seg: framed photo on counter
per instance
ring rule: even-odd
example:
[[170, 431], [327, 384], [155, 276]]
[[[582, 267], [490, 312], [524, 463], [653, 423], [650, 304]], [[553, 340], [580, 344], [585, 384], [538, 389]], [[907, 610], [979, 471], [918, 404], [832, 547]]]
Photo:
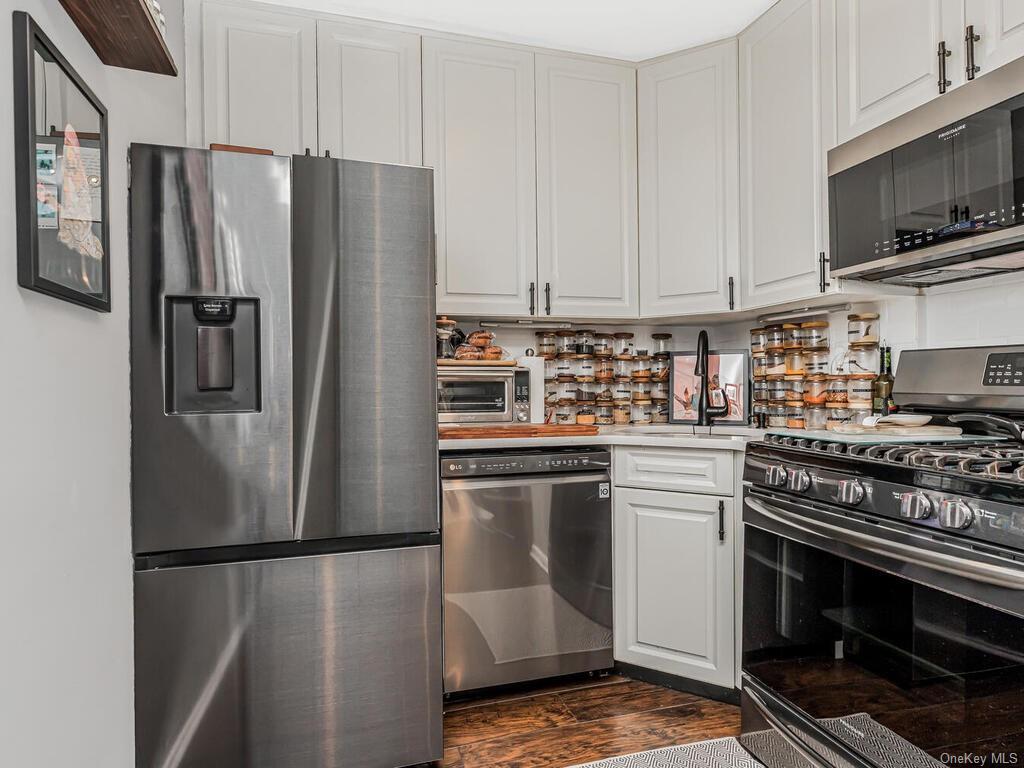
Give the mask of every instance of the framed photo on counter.
[[[729, 407], [729, 415], [713, 419], [716, 424], [746, 425], [750, 419], [750, 405], [751, 389], [749, 373], [749, 356], [746, 350], [709, 351], [708, 359], [709, 397], [711, 406], [720, 406], [727, 403]], [[696, 352], [672, 352], [670, 357], [669, 402], [669, 422], [679, 424], [696, 424], [698, 399], [702, 380], [695, 373], [697, 358]]]

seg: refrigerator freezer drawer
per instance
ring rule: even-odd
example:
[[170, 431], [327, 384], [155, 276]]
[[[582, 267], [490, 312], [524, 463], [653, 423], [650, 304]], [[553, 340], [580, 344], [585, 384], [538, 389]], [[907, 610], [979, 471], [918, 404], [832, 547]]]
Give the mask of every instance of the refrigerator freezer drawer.
[[441, 615], [439, 547], [432, 546], [143, 571], [135, 573], [136, 763], [141, 768], [170, 765], [197, 768], [320, 768], [389, 768], [431, 761], [441, 758]]

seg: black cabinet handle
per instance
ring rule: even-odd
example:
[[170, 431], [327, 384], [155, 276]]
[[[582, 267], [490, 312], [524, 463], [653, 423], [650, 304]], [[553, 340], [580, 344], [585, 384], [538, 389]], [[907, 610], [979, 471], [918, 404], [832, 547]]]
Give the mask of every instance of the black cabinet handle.
[[953, 54], [947, 47], [945, 41], [940, 41], [938, 45], [937, 53], [939, 61], [939, 72], [938, 89], [940, 94], [945, 94], [949, 85], [951, 85], [951, 81], [947, 79], [946, 70], [946, 59]]
[[819, 292], [824, 294], [831, 283], [827, 280], [827, 272], [826, 265], [830, 260], [826, 255], [824, 251], [819, 252]]
[[529, 308], [529, 313], [531, 316], [535, 314], [535, 302], [536, 286], [535, 282], [531, 282], [529, 286], [530, 301]]
[[545, 283], [545, 303], [546, 301], [545, 310], [547, 315], [551, 315], [551, 289], [550, 282]]
[[965, 54], [966, 64], [965, 68], [967, 81], [974, 80], [976, 74], [980, 71], [980, 67], [975, 64], [975, 43], [980, 41], [980, 35], [976, 34], [974, 30], [974, 25], [968, 25], [965, 29]]
[[725, 505], [724, 500], [719, 500], [718, 504], [719, 520], [719, 529], [718, 534], [720, 542], [724, 542], [726, 533], [725, 528]]
[[729, 309], [731, 310], [735, 309], [735, 298], [734, 294], [735, 282], [733, 275], [728, 278], [729, 304]]

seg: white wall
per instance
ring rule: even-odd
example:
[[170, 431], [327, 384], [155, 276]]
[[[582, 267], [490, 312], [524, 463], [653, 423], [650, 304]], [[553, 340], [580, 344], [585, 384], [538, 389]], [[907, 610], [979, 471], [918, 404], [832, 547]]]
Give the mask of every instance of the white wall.
[[[0, 403], [4, 404], [0, 432], [0, 513], [3, 521], [0, 593], [0, 765], [24, 768], [80, 767], [126, 768], [133, 764], [132, 566], [130, 552], [128, 357], [127, 145], [131, 141], [184, 144], [184, 96], [182, 80], [104, 67], [56, 0], [0, 0], [0, 335]], [[11, 11], [28, 11], [108, 108], [109, 116], [109, 173], [113, 312], [105, 315], [20, 289], [16, 277], [12, 99]], [[179, 64], [182, 60], [181, 0], [161, 0], [171, 29], [170, 45]]]
[[987, 278], [934, 289], [924, 299], [924, 328], [921, 347], [947, 347], [1010, 344], [1024, 344], [1024, 273], [1005, 277]]

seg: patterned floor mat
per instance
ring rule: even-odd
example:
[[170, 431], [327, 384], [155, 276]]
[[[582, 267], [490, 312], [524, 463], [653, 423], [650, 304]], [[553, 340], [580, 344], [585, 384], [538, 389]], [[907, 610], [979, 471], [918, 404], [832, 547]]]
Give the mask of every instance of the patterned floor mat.
[[573, 768], [763, 768], [762, 764], [755, 760], [744, 750], [736, 739], [730, 737], [649, 751], [579, 765]]

